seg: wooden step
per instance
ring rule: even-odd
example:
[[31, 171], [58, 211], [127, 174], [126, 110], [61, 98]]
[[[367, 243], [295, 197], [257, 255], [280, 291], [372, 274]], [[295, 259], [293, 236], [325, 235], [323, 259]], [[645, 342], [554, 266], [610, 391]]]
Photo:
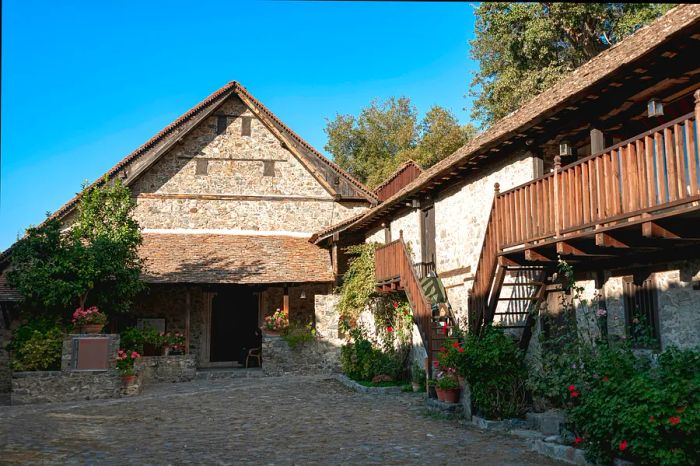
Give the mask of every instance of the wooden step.
[[536, 301], [540, 299], [537, 297], [512, 297], [510, 298], [500, 298], [497, 300], [502, 301]]
[[530, 313], [528, 312], [497, 312], [493, 314], [496, 315], [527, 315]]

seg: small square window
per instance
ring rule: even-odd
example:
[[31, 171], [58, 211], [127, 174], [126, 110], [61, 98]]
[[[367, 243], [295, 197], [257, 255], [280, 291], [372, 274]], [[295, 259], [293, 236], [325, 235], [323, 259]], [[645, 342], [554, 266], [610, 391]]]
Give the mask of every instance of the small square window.
[[251, 122], [252, 118], [250, 117], [242, 117], [241, 128], [241, 135], [244, 136], [250, 136], [251, 134]]
[[196, 160], [196, 175], [208, 175], [208, 160], [204, 159], [200, 159]]
[[263, 168], [264, 168], [263, 172], [263, 176], [275, 176], [275, 165], [274, 161], [263, 161]]

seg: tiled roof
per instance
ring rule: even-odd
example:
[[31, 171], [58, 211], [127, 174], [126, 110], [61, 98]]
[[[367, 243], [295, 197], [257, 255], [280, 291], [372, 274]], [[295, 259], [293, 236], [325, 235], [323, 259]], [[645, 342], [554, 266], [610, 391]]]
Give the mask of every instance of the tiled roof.
[[430, 185], [440, 184], [443, 177], [455, 168], [470, 161], [481, 152], [498, 146], [519, 132], [550, 116], [566, 106], [570, 99], [574, 99], [599, 82], [613, 75], [623, 67], [643, 57], [665, 42], [672, 36], [686, 30], [696, 29], [700, 21], [700, 4], [682, 4], [670, 10], [666, 14], [590, 60], [526, 103], [518, 109], [495, 123], [488, 129], [449, 156], [427, 169], [417, 178], [377, 206], [369, 210], [352, 224], [346, 224], [346, 229], [372, 221], [386, 210]]
[[10, 287], [7, 282], [5, 274], [6, 274], [7, 270], [0, 272], [0, 302], [17, 301], [21, 301], [21, 295], [17, 291]]
[[329, 282], [334, 280], [328, 251], [310, 243], [308, 239], [285, 236], [262, 236], [215, 234], [180, 234], [144, 233], [139, 255], [146, 261], [144, 279], [148, 283], [272, 283]]

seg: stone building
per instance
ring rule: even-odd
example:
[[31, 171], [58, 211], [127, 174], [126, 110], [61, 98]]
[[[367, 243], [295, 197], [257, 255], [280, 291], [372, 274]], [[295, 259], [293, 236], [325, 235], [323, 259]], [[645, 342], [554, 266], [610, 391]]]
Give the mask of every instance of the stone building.
[[[312, 233], [358, 214], [377, 202], [375, 195], [304, 141], [238, 83], [232, 81], [202, 101], [112, 168], [107, 174], [111, 178], [120, 178], [129, 186], [136, 201], [135, 215], [144, 236], [140, 254], [145, 261], [145, 279], [149, 290], [135, 300], [132, 315], [168, 331], [186, 334], [188, 351], [197, 356], [199, 366], [229, 365], [238, 358], [242, 347], [249, 346], [264, 317], [279, 309], [288, 309], [290, 319], [306, 323], [314, 320], [315, 296], [330, 294], [335, 283], [334, 266], [328, 251], [308, 241]], [[53, 214], [69, 226], [75, 213], [78, 196]], [[0, 302], [16, 301], [19, 297], [5, 286], [0, 274]]]
[[[410, 289], [410, 282], [435, 273], [444, 285], [455, 319], [474, 329], [490, 322], [500, 323], [519, 336], [524, 347], [535, 341], [530, 334], [539, 329], [539, 320], [532, 316], [531, 302], [543, 312], [557, 313], [564, 291], [551, 279], [556, 277], [558, 256], [573, 266], [584, 299], [607, 312], [608, 332], [626, 337], [640, 319], [646, 321], [660, 346], [697, 347], [700, 343], [700, 239], [698, 235], [700, 170], [698, 122], [700, 110], [700, 6], [683, 4], [599, 55], [498, 122], [450, 156], [392, 190], [393, 194], [360, 216], [319, 232], [311, 240], [330, 248], [358, 241], [388, 244], [377, 251], [377, 269], [387, 272], [377, 280], [379, 289]], [[410, 250], [413, 273], [400, 268], [395, 256]], [[409, 297], [415, 310], [424, 307], [418, 302], [426, 298], [420, 293]], [[421, 328], [424, 340], [433, 330]], [[400, 238], [406, 246], [394, 246]]]

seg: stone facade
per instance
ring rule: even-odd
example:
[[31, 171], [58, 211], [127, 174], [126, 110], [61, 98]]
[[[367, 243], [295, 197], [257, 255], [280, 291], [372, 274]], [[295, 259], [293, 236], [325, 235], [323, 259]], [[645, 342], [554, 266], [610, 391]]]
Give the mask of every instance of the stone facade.
[[340, 298], [338, 294], [329, 294], [325, 295], [315, 295], [315, 317], [317, 337], [325, 340], [334, 341], [338, 341], [340, 337], [338, 329], [339, 317], [339, 313], [337, 308]]
[[196, 374], [196, 364], [195, 355], [152, 356], [142, 357], [135, 362], [135, 367], [141, 378], [143, 385], [147, 385], [155, 383], [173, 383], [190, 381], [194, 379]]
[[14, 372], [12, 380], [12, 404], [48, 403], [109, 398], [115, 398], [120, 396], [122, 384], [118, 371], [116, 369], [107, 371], [85, 371], [75, 372], [53, 371], [21, 372]]
[[[312, 233], [358, 213], [366, 208], [367, 203], [350, 201], [338, 202], [310, 171], [247, 107], [237, 96], [232, 96], [215, 112], [174, 146], [131, 187], [137, 202], [135, 216], [141, 226], [147, 229], [223, 229], [265, 231], [288, 231]], [[228, 115], [226, 127], [219, 133], [216, 126], [220, 115]], [[250, 121], [250, 135], [245, 135], [243, 129], [245, 120]]]
[[318, 339], [314, 341], [303, 343], [292, 349], [282, 337], [276, 336], [263, 336], [262, 351], [263, 356], [262, 367], [263, 371], [266, 375], [303, 374], [307, 375], [320, 374], [328, 374], [340, 372], [340, 345], [334, 343], [327, 340]]

